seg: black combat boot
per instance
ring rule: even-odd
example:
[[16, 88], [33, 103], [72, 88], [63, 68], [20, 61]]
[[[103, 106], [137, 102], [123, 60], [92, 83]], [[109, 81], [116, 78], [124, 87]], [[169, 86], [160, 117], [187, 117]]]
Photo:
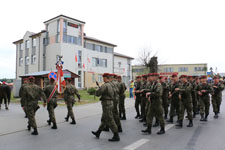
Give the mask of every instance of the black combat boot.
[[193, 120], [190, 120], [188, 125], [186, 126], [189, 127], [193, 127]]
[[51, 120], [49, 120], [51, 119], [47, 120], [48, 125], [50, 126], [51, 124]]
[[30, 134], [34, 135], [38, 135], [38, 133], [37, 128], [34, 128], [34, 131]]
[[143, 119], [139, 120], [139, 122], [145, 122], [147, 120], [145, 118], [141, 118]]
[[31, 126], [28, 124], [27, 128], [29, 132], [31, 130]]
[[160, 120], [156, 119], [155, 124], [154, 123], [153, 127], [158, 127], [159, 125], [159, 121]]
[[204, 117], [203, 121], [208, 121], [207, 117], [208, 119], [208, 115], [205, 115], [205, 119]]
[[217, 112], [216, 114], [215, 112], [215, 114], [214, 118], [217, 119], [219, 117]]
[[118, 126], [118, 132], [122, 132], [122, 127], [120, 126]]
[[122, 119], [120, 120], [126, 120], [126, 114], [124, 112]]
[[69, 123], [75, 125], [76, 123], [75, 119], [72, 119], [72, 121], [73, 122]]
[[135, 115], [135, 119], [138, 119], [140, 117], [140, 113], [137, 113], [136, 117]]
[[201, 118], [200, 121], [204, 121], [204, 116], [205, 115], [201, 114]]
[[165, 128], [163, 128], [165, 127], [161, 128], [159, 132], [157, 132], [158, 135], [165, 134]]
[[92, 131], [92, 134], [96, 136], [96, 138], [99, 138], [102, 131], [100, 130], [95, 131], [97, 132]]
[[69, 120], [69, 115], [66, 116], [68, 117], [65, 117], [66, 122], [70, 121]]
[[113, 137], [107, 141], [113, 142], [120, 141], [120, 138], [118, 133], [114, 133]]
[[173, 117], [170, 117], [170, 119], [165, 122], [169, 123], [173, 123]]
[[57, 127], [56, 123], [53, 123], [53, 126], [50, 128], [54, 129], [57, 129]]
[[169, 115], [165, 114], [164, 117], [165, 121], [166, 120], [169, 118], [167, 116]]
[[178, 127], [182, 128], [183, 126], [183, 120], [179, 120], [176, 125]]
[[123, 114], [119, 113], [119, 116], [122, 121], [122, 115]]
[[151, 128], [147, 127], [149, 128], [147, 128], [144, 130], [141, 131], [144, 133], [151, 134]]

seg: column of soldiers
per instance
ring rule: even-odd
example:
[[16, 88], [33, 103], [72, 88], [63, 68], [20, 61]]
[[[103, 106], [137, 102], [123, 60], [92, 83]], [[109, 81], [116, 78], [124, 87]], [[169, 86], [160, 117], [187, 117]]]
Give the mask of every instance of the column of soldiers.
[[[183, 128], [183, 123], [185, 111], [188, 113], [186, 117], [189, 121], [187, 127], [193, 127], [193, 120], [199, 113], [201, 117], [200, 121], [207, 121], [208, 119], [210, 104], [210, 94], [213, 108], [213, 112], [215, 113], [214, 118], [218, 118], [219, 117], [221, 101], [222, 101], [222, 92], [224, 89], [224, 84], [220, 80], [219, 76], [214, 76], [214, 81], [212, 84], [207, 82], [207, 76], [200, 76], [202, 77], [194, 76], [181, 75], [178, 79], [178, 74], [175, 73], [170, 77], [170, 82], [167, 77], [161, 76], [156, 73], [151, 73], [147, 75], [137, 76], [136, 79], [134, 93], [136, 97], [135, 102], [135, 107], [137, 114], [135, 117], [137, 119], [141, 119], [139, 121], [144, 123], [143, 125], [148, 127], [144, 130], [141, 131], [144, 133], [151, 134], [151, 130], [152, 126], [156, 127], [160, 125], [161, 129], [157, 134], [165, 134], [165, 122], [170, 123], [174, 123], [174, 117], [177, 116], [176, 126], [179, 128]], [[156, 121], [154, 125], [152, 125], [153, 120], [154, 116]]]
[[[57, 90], [54, 93], [53, 90], [56, 86], [54, 79], [50, 79], [50, 84], [43, 89], [42, 89], [37, 85], [35, 83], [35, 79], [34, 77], [30, 77], [25, 79], [24, 80], [23, 84], [19, 92], [19, 94], [21, 98], [21, 106], [23, 109], [27, 118], [28, 118], [28, 123], [27, 127], [29, 131], [33, 128], [33, 132], [30, 134], [34, 135], [38, 135], [37, 125], [36, 122], [35, 115], [37, 111], [40, 107], [39, 108], [38, 102], [40, 98], [44, 101], [43, 106], [45, 107], [47, 103], [47, 108], [49, 115], [49, 120], [46, 121], [49, 125], [53, 124], [52, 129], [57, 129], [57, 127], [54, 110], [57, 106], [57, 95], [63, 93], [58, 93]], [[66, 119], [66, 121], [68, 121], [70, 116], [72, 120], [71, 124], [76, 124], [75, 119], [72, 108], [75, 102], [74, 94], [75, 95], [77, 95], [79, 102], [80, 100], [80, 95], [79, 95], [77, 90], [71, 83], [72, 79], [67, 79], [67, 83], [64, 89], [64, 99], [67, 106], [68, 112]]]

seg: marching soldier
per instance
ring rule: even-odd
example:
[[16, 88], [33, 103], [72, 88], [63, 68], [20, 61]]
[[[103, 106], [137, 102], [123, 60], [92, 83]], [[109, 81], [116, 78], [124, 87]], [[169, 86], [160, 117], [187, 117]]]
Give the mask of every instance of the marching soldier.
[[213, 92], [212, 88], [211, 87], [207, 82], [207, 76], [201, 76], [200, 80], [200, 84], [198, 85], [197, 90], [200, 100], [200, 113], [201, 117], [200, 121], [207, 121], [207, 118], [209, 114], [210, 102], [210, 98], [209, 94]]
[[26, 99], [25, 101], [26, 98], [24, 94], [25, 85], [26, 86], [27, 86], [29, 82], [28, 79], [29, 78], [24, 78], [23, 81], [24, 81], [22, 86], [21, 87], [19, 91], [19, 97], [22, 99], [20, 100], [21, 106], [25, 114], [25, 118], [27, 118], [27, 110], [25, 106], [25, 103]]
[[[54, 85], [55, 80], [51, 78], [50, 80], [50, 84], [45, 87], [44, 92], [48, 99], [47, 105], [47, 109], [49, 114], [49, 120], [47, 120], [48, 124], [48, 125], [52, 125], [50, 124], [53, 123], [52, 129], [57, 129], [56, 121], [55, 116], [54, 110], [57, 106], [57, 96], [58, 92], [56, 89], [55, 93], [52, 93], [54, 88], [55, 88], [55, 83]], [[50, 97], [50, 95], [52, 95], [51, 99], [49, 99]]]
[[193, 78], [193, 76], [188, 76], [188, 80], [189, 82], [192, 86], [191, 94], [192, 98], [193, 110], [193, 117], [194, 119], [197, 114], [197, 107], [198, 103], [197, 100], [196, 96], [197, 98], [196, 89], [196, 84]]
[[67, 121], [69, 120], [69, 116], [72, 120], [73, 121], [69, 124], [73, 124], [75, 125], [76, 123], [73, 111], [73, 108], [72, 108], [75, 102], [75, 98], [74, 96], [75, 94], [78, 98], [78, 102], [80, 102], [80, 96], [77, 89], [76, 89], [74, 85], [71, 84], [72, 79], [71, 81], [71, 79], [67, 79], [67, 84], [64, 91], [64, 99], [67, 106], [68, 111], [67, 116], [65, 119]]
[[147, 101], [146, 94], [144, 91], [145, 88], [146, 90], [147, 81], [146, 81], [147, 79], [147, 75], [142, 75], [142, 79], [140, 91], [141, 95], [141, 118], [140, 122], [145, 122], [146, 120], [146, 105]]
[[165, 80], [165, 77], [161, 76], [160, 76], [159, 80], [160, 78], [160, 83], [162, 86], [163, 91], [162, 98], [162, 104], [164, 111], [164, 119], [167, 119], [168, 113], [169, 101], [168, 103], [169, 88], [169, 87]]
[[180, 96], [179, 91], [176, 91], [175, 89], [180, 87], [180, 85], [177, 74], [173, 74], [172, 77], [172, 82], [170, 86], [169, 98], [171, 98], [170, 116], [170, 119], [166, 121], [169, 123], [173, 123], [173, 117], [176, 115], [174, 114], [178, 114], [179, 110], [179, 102], [181, 97]]
[[200, 101], [199, 97], [201, 96], [198, 95], [197, 88], [200, 83], [200, 80], [198, 76], [196, 77], [195, 78], [195, 82], [196, 88], [195, 89], [196, 97], [197, 105], [197, 109], [196, 114], [199, 114], [200, 112]]
[[136, 79], [135, 89], [134, 92], [136, 97], [135, 102], [135, 107], [137, 114], [135, 117], [135, 119], [141, 118], [139, 117], [141, 116], [140, 113], [139, 109], [141, 105], [141, 97], [140, 93], [141, 83], [141, 76], [137, 76]]
[[27, 113], [28, 119], [28, 130], [32, 129], [31, 128], [31, 127], [35, 130], [30, 134], [34, 135], [38, 135], [37, 127], [35, 117], [35, 113], [38, 108], [39, 108], [38, 104], [38, 100], [40, 97], [43, 98], [44, 102], [44, 108], [46, 104], [46, 97], [42, 89], [38, 86], [34, 84], [35, 77], [29, 77], [29, 83], [28, 85], [24, 87], [24, 96], [26, 97], [25, 101], [25, 105]]
[[218, 113], [220, 113], [220, 107], [222, 99], [222, 92], [224, 89], [224, 85], [218, 81], [220, 80], [219, 77], [220, 76], [215, 76], [214, 78], [214, 82], [213, 87], [214, 91], [212, 95], [212, 99], [213, 111], [215, 114], [214, 118], [218, 118], [218, 116], [219, 118]]
[[164, 134], [165, 132], [165, 123], [163, 117], [163, 111], [161, 99], [162, 95], [162, 88], [161, 84], [157, 81], [159, 76], [159, 74], [158, 73], [154, 73], [152, 74], [153, 78], [153, 82], [151, 87], [150, 92], [146, 93], [147, 98], [148, 96], [148, 101], [152, 102], [151, 103], [146, 116], [147, 116], [147, 128], [146, 130], [142, 130], [142, 132], [146, 133], [151, 134], [152, 121], [154, 116], [159, 120], [161, 128], [159, 132], [156, 133], [159, 134]]
[[185, 110], [187, 110], [188, 117], [189, 121], [189, 125], [188, 123], [187, 127], [193, 127], [192, 109], [192, 96], [191, 98], [192, 87], [191, 83], [188, 82], [187, 77], [186, 75], [182, 75], [181, 78], [181, 80], [182, 84], [180, 88], [176, 88], [175, 91], [177, 91], [181, 93], [180, 109], [178, 119], [179, 117], [179, 120], [177, 124], [175, 125], [182, 128], [183, 126], [183, 122]]
[[120, 96], [119, 101], [119, 115], [121, 119], [122, 120], [126, 120], [126, 116], [125, 105], [125, 97], [126, 99], [125, 93], [126, 89], [127, 89], [125, 84], [123, 81], [122, 83], [121, 76], [118, 76], [118, 81], [120, 88], [120, 93], [119, 98]]
[[103, 79], [105, 83], [96, 91], [96, 96], [101, 96], [100, 99], [102, 105], [102, 109], [103, 113], [102, 114], [101, 123], [97, 131], [96, 132], [92, 131], [92, 135], [93, 134], [98, 138], [105, 127], [107, 126], [110, 128], [114, 135], [112, 139], [109, 139], [109, 141], [120, 141], [120, 138], [118, 132], [118, 128], [114, 120], [113, 115], [113, 100], [115, 95], [114, 95], [115, 93], [111, 84], [110, 83], [110, 74], [106, 73], [103, 74]]

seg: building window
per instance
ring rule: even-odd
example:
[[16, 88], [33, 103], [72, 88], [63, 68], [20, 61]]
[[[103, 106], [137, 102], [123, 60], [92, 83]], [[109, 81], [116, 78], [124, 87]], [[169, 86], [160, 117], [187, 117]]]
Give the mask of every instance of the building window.
[[92, 66], [95, 67], [97, 66], [97, 58], [92, 58]]
[[26, 43], [26, 48], [27, 50], [30, 46], [29, 45], [29, 40], [26, 40], [25, 45]]
[[32, 41], [32, 47], [36, 47], [36, 38], [33, 38]]
[[121, 66], [121, 62], [118, 62], [119, 69]]
[[107, 59], [102, 59], [102, 67], [107, 68]]
[[63, 33], [67, 33], [67, 21], [65, 19], [63, 22]]
[[107, 47], [105, 47], [104, 50], [105, 53], [109, 52], [107, 51]]
[[207, 67], [196, 67], [195, 66], [194, 71], [207, 71]]
[[57, 20], [57, 32], [60, 33], [60, 20]]
[[188, 67], [180, 67], [179, 69], [178, 67], [178, 72], [188, 72]]
[[164, 68], [164, 72], [174, 72], [174, 69], [172, 68]]
[[48, 33], [49, 30], [49, 24], [46, 24], [46, 29]]
[[107, 68], [107, 59], [106, 59], [92, 58], [92, 66], [95, 67], [99, 66], [102, 67]]
[[28, 65], [29, 65], [29, 57], [25, 57], [25, 64]]
[[81, 68], [82, 68], [82, 52], [80, 51], [78, 51], [78, 67]]
[[100, 46], [100, 52], [103, 52], [103, 46]]
[[78, 71], [78, 75], [80, 76], [78, 79], [78, 87], [81, 88], [81, 71]]
[[108, 46], [107, 51], [109, 53], [113, 53], [113, 48], [109, 48]]
[[92, 77], [92, 82], [95, 83], [96, 82], [95, 78], [95, 74], [93, 72]]
[[20, 45], [20, 49], [22, 52], [23, 48], [23, 43], [21, 43]]
[[36, 64], [36, 55], [32, 55], [31, 62], [31, 64]]
[[100, 49], [100, 45], [95, 45], [95, 50], [99, 52], [100, 52], [101, 48]]
[[77, 44], [80, 46], [82, 45], [82, 40], [81, 36], [78, 36]]
[[103, 82], [103, 79], [102, 75], [98, 75], [98, 81], [99, 83]]
[[19, 58], [19, 66], [22, 66], [23, 64], [23, 58]]

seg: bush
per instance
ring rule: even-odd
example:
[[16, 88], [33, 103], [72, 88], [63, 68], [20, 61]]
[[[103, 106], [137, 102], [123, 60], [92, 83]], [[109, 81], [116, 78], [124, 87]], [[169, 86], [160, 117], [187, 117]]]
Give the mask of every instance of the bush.
[[95, 95], [96, 89], [94, 88], [90, 88], [87, 90], [88, 94], [93, 95]]

